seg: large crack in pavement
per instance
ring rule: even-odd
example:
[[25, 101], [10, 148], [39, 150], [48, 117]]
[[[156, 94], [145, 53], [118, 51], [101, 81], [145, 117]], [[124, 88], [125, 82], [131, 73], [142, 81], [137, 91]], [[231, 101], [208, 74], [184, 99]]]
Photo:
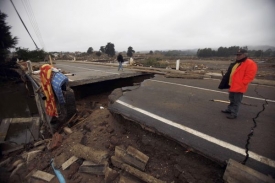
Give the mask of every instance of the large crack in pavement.
[[268, 105], [267, 99], [258, 93], [257, 89], [259, 85], [256, 85], [255, 89], [254, 90], [256, 94], [262, 98], [266, 99], [265, 100], [265, 101], [262, 105], [262, 110], [258, 112], [256, 116], [253, 119], [252, 117], [253, 123], [253, 125], [251, 129], [249, 134], [247, 135], [248, 137], [246, 141], [245, 149], [246, 151], [246, 156], [243, 162], [241, 163], [245, 165], [249, 157], [249, 148], [250, 140], [254, 133], [255, 128], [257, 127], [257, 123], [256, 120], [260, 115], [264, 110], [265, 112], [265, 105]]

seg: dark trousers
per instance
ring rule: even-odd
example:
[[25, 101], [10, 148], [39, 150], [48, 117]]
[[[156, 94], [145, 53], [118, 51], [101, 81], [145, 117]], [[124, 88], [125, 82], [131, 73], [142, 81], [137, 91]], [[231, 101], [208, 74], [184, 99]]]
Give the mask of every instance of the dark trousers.
[[243, 97], [243, 93], [229, 92], [229, 96], [230, 104], [228, 105], [228, 109], [231, 113], [231, 115], [236, 116], [238, 115], [239, 107], [241, 103]]
[[119, 61], [118, 72], [120, 69], [123, 70], [123, 66], [121, 65], [124, 63], [120, 62]]

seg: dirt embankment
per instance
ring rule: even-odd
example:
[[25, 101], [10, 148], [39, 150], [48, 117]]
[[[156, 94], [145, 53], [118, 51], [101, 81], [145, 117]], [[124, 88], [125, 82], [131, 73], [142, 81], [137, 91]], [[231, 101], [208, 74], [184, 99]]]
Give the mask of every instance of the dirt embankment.
[[[77, 101], [77, 106], [78, 114], [86, 118], [71, 128], [74, 133], [67, 135], [62, 132], [63, 140], [62, 145], [52, 151], [45, 149], [37, 154], [35, 158], [28, 163], [25, 168], [19, 169], [17, 174], [21, 176], [13, 176], [9, 178], [12, 171], [8, 171], [12, 163], [19, 159], [23, 159], [22, 156], [24, 150], [9, 155], [11, 162], [8, 166], [4, 166], [1, 174], [2, 180], [9, 180], [9, 182], [16, 182], [25, 178], [25, 176], [34, 170], [39, 170], [50, 173], [54, 175], [53, 170], [50, 165], [51, 158], [55, 158], [56, 165], [58, 168], [67, 160], [72, 156], [72, 147], [77, 143], [102, 151], [107, 151], [109, 158], [115, 154], [115, 146], [121, 146], [126, 147], [131, 146], [142, 152], [150, 158], [145, 168], [145, 173], [163, 181], [179, 183], [196, 182], [223, 182], [222, 178], [224, 170], [224, 168], [212, 161], [193, 152], [192, 149], [187, 149], [177, 143], [157, 134], [142, 129], [140, 125], [125, 119], [118, 115], [111, 114], [108, 109], [108, 95], [111, 93], [104, 93], [104, 94], [88, 97]], [[67, 169], [61, 171], [67, 182], [75, 183], [98, 182], [104, 182], [105, 175], [96, 175], [79, 172], [79, 168], [84, 159], [80, 159], [75, 162]], [[119, 182], [121, 176], [130, 176], [122, 170], [112, 165], [108, 158], [109, 167], [121, 174], [110, 182]], [[28, 151], [34, 151], [31, 147]], [[58, 182], [56, 179], [52, 182]], [[140, 180], [137, 182], [144, 182]]]

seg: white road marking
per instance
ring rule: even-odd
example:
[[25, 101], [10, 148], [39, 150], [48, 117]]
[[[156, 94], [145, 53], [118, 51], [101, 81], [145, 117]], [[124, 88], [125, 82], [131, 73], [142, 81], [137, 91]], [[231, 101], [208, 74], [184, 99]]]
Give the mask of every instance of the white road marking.
[[[148, 81], [158, 82], [168, 84], [181, 86], [186, 87], [197, 89], [202, 90], [214, 92], [219, 93], [228, 94], [228, 92], [224, 92], [215, 90], [209, 89], [198, 87], [187, 85], [175, 83], [168, 82], [156, 80], [150, 79], [146, 80], [146, 81], [150, 80]], [[244, 95], [243, 97], [252, 99], [265, 101], [265, 99], [264, 98], [260, 98], [248, 96]], [[271, 102], [275, 103], [275, 100], [266, 99], [267, 102]]]
[[115, 74], [120, 75], [120, 73], [109, 72], [101, 70], [90, 69], [81, 67], [77, 67], [63, 64], [58, 64], [61, 65], [71, 67], [76, 68], [88, 70], [99, 72], [102, 72], [111, 74]]
[[[241, 148], [216, 138], [200, 132], [185, 126], [172, 121], [159, 116], [139, 108], [132, 105], [126, 103], [120, 100], [117, 100], [116, 102], [124, 106], [141, 113], [150, 117], [158, 120], [159, 121], [174, 127], [182, 130], [196, 136], [206, 140], [210, 142], [230, 150], [240, 154], [246, 156], [245, 149]], [[275, 168], [275, 161], [266, 157], [259, 155], [251, 151], [249, 151], [249, 157], [255, 160], [267, 165]]]

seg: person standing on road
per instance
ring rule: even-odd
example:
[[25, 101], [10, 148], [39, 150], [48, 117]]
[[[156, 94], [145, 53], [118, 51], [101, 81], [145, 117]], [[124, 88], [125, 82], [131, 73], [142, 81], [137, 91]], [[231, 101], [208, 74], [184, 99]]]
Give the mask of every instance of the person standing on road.
[[228, 89], [229, 87], [229, 96], [230, 104], [229, 104], [227, 109], [221, 111], [221, 112], [229, 114], [228, 119], [233, 119], [237, 118], [239, 107], [241, 103], [243, 96], [243, 94], [247, 91], [248, 87], [248, 84], [254, 79], [257, 72], [257, 66], [255, 62], [251, 59], [247, 58], [248, 55], [246, 50], [244, 49], [239, 49], [237, 53], [235, 54], [236, 56], [236, 61], [230, 65], [226, 74], [224, 75], [218, 88], [221, 89]]
[[123, 61], [124, 63], [123, 57], [121, 53], [119, 53], [117, 57], [117, 61], [119, 62], [118, 71], [121, 69], [123, 72], [123, 65], [122, 67]]

